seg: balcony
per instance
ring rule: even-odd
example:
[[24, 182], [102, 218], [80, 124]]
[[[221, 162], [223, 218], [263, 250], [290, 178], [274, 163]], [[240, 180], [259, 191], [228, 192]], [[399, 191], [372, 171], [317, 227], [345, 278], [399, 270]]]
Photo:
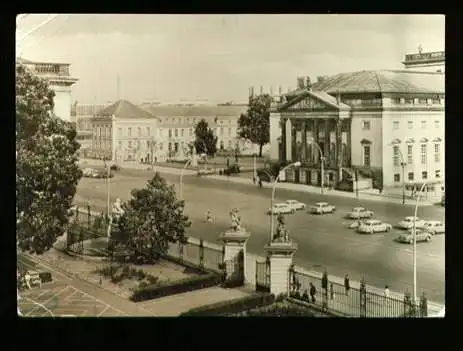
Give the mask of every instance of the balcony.
[[34, 72], [39, 75], [53, 76], [64, 77], [70, 77], [69, 64], [55, 64], [35, 63], [32, 68], [33, 68]]
[[405, 55], [405, 59], [403, 63], [405, 64], [422, 63], [440, 62], [445, 61], [445, 54], [444, 50], [439, 52], [430, 52], [426, 53], [410, 54]]

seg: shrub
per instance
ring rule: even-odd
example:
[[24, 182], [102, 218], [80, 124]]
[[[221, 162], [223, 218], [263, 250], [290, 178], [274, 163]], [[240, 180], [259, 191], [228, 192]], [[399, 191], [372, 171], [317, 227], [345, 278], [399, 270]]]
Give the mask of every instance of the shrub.
[[239, 287], [244, 285], [244, 277], [239, 277], [241, 278], [233, 278], [225, 280], [221, 285], [221, 287], [226, 288], [234, 288]]
[[337, 184], [335, 188], [337, 190], [349, 192], [353, 192], [353, 181], [345, 180], [343, 180]]
[[238, 317], [269, 316], [281, 317], [284, 316], [293, 316], [316, 317], [315, 313], [308, 308], [300, 306], [285, 301], [283, 302], [278, 302], [270, 305], [257, 308], [239, 313], [233, 315], [234, 317]]
[[168, 283], [160, 286], [156, 285], [150, 285], [145, 288], [139, 289], [133, 293], [130, 299], [134, 302], [138, 302], [148, 300], [159, 298], [170, 295], [178, 294], [190, 291], [207, 288], [218, 285], [223, 281], [223, 276], [215, 273], [210, 273], [200, 276], [191, 277], [177, 281]]
[[237, 313], [259, 307], [271, 305], [275, 301], [274, 295], [270, 294], [255, 294], [248, 296], [244, 297], [216, 303], [209, 305], [191, 309], [181, 314], [181, 316], [214, 316], [228, 314], [232, 314]]
[[39, 277], [42, 283], [52, 282], [53, 281], [51, 272], [40, 272], [39, 275]]

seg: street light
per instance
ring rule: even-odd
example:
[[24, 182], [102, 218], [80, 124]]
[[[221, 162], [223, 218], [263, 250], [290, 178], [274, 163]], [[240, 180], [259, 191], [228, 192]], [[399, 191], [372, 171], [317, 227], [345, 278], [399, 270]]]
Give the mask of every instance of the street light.
[[185, 164], [182, 170], [181, 169], [180, 178], [180, 184], [179, 188], [180, 192], [180, 199], [184, 198], [183, 197], [183, 175], [186, 168], [191, 164], [191, 160], [189, 158]]
[[316, 142], [312, 139], [310, 142], [310, 144], [312, 144], [316, 146], [320, 154], [321, 168], [321, 194], [325, 193], [324, 192], [324, 163], [325, 159], [322, 151], [318, 143]]
[[276, 187], [276, 186], [280, 177], [280, 175], [288, 169], [292, 167], [299, 167], [301, 166], [301, 162], [297, 161], [286, 166], [280, 171], [278, 175], [275, 179], [273, 184], [271, 202], [270, 210], [271, 214], [271, 219], [270, 238], [270, 242], [272, 241], [274, 228], [274, 219], [273, 206]]
[[416, 221], [418, 208], [421, 197], [423, 191], [426, 186], [426, 183], [423, 183], [420, 189], [416, 199], [416, 202], [414, 211], [414, 215], [412, 231], [413, 239], [413, 299], [415, 306], [417, 302], [417, 275], [416, 254]]

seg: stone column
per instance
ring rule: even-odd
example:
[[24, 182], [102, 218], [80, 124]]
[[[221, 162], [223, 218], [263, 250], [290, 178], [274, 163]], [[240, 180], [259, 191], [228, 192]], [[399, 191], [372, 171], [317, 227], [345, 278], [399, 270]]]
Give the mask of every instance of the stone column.
[[352, 166], [352, 162], [351, 158], [352, 152], [352, 148], [351, 129], [351, 119], [347, 119], [349, 120], [346, 120], [347, 140], [347, 148], [346, 152], [347, 156], [347, 165], [350, 169]]
[[340, 182], [342, 179], [342, 121], [343, 120], [339, 119], [336, 122], [336, 156], [338, 175], [338, 180], [336, 181]]
[[283, 158], [279, 161], [286, 161], [286, 130], [287, 118], [281, 118], [281, 135], [282, 153]]
[[331, 167], [331, 163], [330, 144], [330, 121], [329, 119], [325, 119], [324, 122], [324, 127], [325, 133], [324, 144], [325, 142], [323, 153], [324, 151], [325, 158], [327, 162], [326, 163], [328, 167]]
[[288, 118], [286, 122], [286, 126], [285, 130], [286, 134], [286, 161], [291, 161], [292, 159], [292, 146], [293, 142], [292, 135], [292, 123], [291, 119]]
[[[246, 243], [250, 236], [250, 233], [245, 230], [235, 231], [231, 229], [220, 235], [219, 236], [219, 240], [223, 241], [224, 249], [224, 259], [226, 274], [226, 279], [234, 278], [243, 275], [245, 283], [247, 281], [246, 276]], [[242, 253], [242, 270], [243, 271], [239, 272], [239, 257], [241, 251]]]
[[[314, 119], [313, 122], [313, 133], [312, 131], [313, 137], [313, 141], [318, 144], [319, 142], [319, 126], [320, 122], [318, 119]], [[320, 160], [320, 156], [318, 148], [314, 145], [313, 146], [312, 151], [313, 149], [313, 154], [314, 158], [313, 159], [313, 163], [318, 163], [317, 160]]]
[[276, 296], [281, 294], [288, 295], [290, 291], [289, 284], [289, 269], [293, 262], [293, 257], [297, 249], [297, 244], [291, 242], [271, 242], [270, 244], [266, 245], [264, 249], [270, 260], [270, 293]]
[[302, 152], [301, 159], [303, 164], [305, 165], [307, 162], [307, 122], [308, 121], [304, 120], [302, 122]]

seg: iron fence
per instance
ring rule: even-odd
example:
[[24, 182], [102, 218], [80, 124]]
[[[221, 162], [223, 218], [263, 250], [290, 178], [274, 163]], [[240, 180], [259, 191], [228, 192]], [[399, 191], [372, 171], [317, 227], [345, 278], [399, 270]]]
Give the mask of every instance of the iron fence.
[[84, 249], [84, 240], [93, 239], [107, 236], [107, 232], [109, 221], [107, 215], [103, 212], [100, 213], [92, 211], [89, 206], [85, 209], [77, 208], [73, 209], [73, 215], [69, 223], [67, 230], [67, 249], [77, 253], [82, 254]]
[[265, 261], [257, 260], [256, 261], [256, 291], [261, 292], [270, 292], [270, 261], [268, 257]]
[[317, 305], [323, 309], [344, 315], [354, 317], [423, 317], [427, 316], [427, 299], [423, 296], [417, 305], [413, 304], [411, 297], [407, 294], [401, 299], [388, 296], [369, 291], [365, 282], [361, 285], [360, 289], [350, 287], [346, 290], [345, 286], [328, 280], [327, 289], [322, 288], [322, 278], [318, 278], [296, 270], [291, 266], [290, 273], [290, 296], [294, 298], [308, 302]]

